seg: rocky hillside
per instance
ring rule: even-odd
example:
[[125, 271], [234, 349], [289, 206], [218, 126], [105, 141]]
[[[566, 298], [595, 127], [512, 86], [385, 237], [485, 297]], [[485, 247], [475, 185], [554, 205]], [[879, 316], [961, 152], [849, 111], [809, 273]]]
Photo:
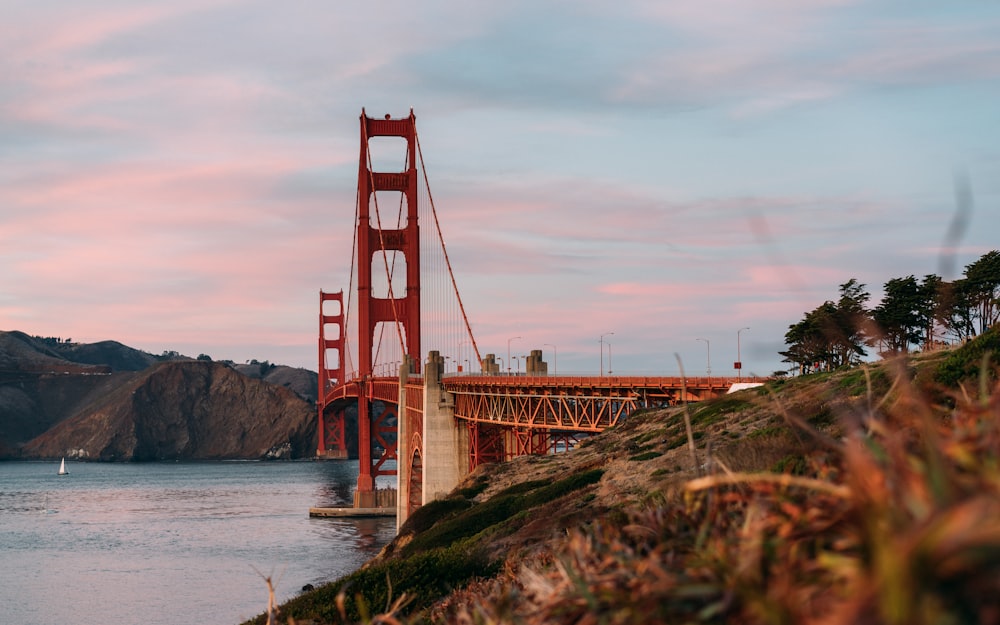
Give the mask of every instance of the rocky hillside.
[[55, 457], [64, 456], [106, 461], [130, 460], [219, 459], [277, 457], [300, 457], [315, 454], [315, 410], [289, 390], [249, 378], [222, 364], [205, 361], [173, 361], [159, 364], [137, 375], [29, 442], [22, 449], [22, 457]]
[[236, 364], [232, 365], [236, 371], [248, 377], [262, 380], [270, 384], [287, 388], [308, 401], [315, 403], [318, 398], [318, 373], [304, 369], [272, 364], [265, 362], [252, 362], [245, 364]]
[[71, 456], [99, 460], [125, 460], [302, 457], [313, 456], [316, 444], [315, 415], [316, 374], [305, 370], [273, 365], [235, 365], [172, 355], [159, 357], [110, 341], [87, 345], [34, 337], [18, 332], [0, 332], [0, 459]]
[[[1000, 612], [1000, 389], [996, 364], [1000, 357], [1000, 330], [996, 329], [960, 349], [831, 373], [813, 374], [689, 406], [643, 413], [563, 454], [527, 457], [478, 469], [448, 497], [420, 508], [379, 556], [356, 573], [307, 592], [279, 607], [277, 622], [302, 623], [566, 623], [832, 623], [995, 623]], [[269, 622], [263, 614], [249, 623]]]

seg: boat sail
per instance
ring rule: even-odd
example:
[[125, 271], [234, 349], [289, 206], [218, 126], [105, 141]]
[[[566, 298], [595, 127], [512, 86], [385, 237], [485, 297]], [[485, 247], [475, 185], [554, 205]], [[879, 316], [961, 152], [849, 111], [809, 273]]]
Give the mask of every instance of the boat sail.
[[67, 475], [70, 473], [66, 470], [65, 463], [65, 458], [63, 458], [58, 472], [58, 475]]

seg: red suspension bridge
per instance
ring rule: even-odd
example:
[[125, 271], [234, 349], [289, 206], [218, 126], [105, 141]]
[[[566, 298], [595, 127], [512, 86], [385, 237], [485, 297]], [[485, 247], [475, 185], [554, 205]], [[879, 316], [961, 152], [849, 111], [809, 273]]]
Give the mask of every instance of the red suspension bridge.
[[[725, 392], [736, 379], [717, 378], [594, 376], [552, 376], [538, 349], [525, 359], [525, 374], [504, 372], [493, 354], [481, 354], [463, 306], [428, 183], [413, 112], [402, 118], [370, 118], [362, 111], [354, 248], [351, 255], [351, 284], [346, 292], [320, 292], [319, 337], [319, 457], [359, 459], [359, 473], [353, 506], [365, 509], [388, 504], [378, 501], [374, 480], [379, 476], [398, 475], [399, 523], [415, 508], [450, 490], [475, 466], [527, 454], [542, 454], [570, 448], [576, 439], [613, 426], [634, 410], [699, 400]], [[420, 223], [430, 223], [431, 236], [421, 237]], [[449, 360], [457, 374], [443, 373]]]

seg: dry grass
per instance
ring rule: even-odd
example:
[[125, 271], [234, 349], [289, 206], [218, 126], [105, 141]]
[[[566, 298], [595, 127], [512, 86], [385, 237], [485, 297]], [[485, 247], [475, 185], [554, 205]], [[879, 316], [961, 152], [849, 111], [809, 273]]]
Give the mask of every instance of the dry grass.
[[712, 475], [687, 481], [682, 498], [631, 512], [624, 526], [595, 525], [572, 532], [565, 544], [540, 559], [507, 568], [504, 575], [456, 593], [431, 616], [433, 621], [467, 623], [623, 623], [680, 622], [886, 624], [1000, 623], [1000, 386], [972, 395], [963, 391], [929, 394], [911, 386], [907, 372], [901, 368], [888, 392], [868, 398], [866, 411], [850, 410], [851, 428], [836, 439], [810, 425], [804, 415], [785, 415], [800, 434], [818, 443], [807, 456], [805, 475], [727, 473], [721, 467]]
[[693, 409], [690, 415], [699, 453], [692, 465], [682, 415], [666, 413], [635, 421], [562, 458], [526, 459], [496, 469], [476, 499], [482, 503], [519, 481], [549, 479], [576, 466], [603, 463], [604, 477], [582, 500], [560, 502], [561, 509], [576, 507], [581, 523], [553, 532], [538, 531], [550, 508], [527, 524], [538, 544], [513, 550], [518, 534], [505, 537], [506, 558], [498, 575], [472, 582], [416, 614], [406, 613], [402, 603], [364, 622], [434, 622], [472, 625], [566, 623], [641, 624], [658, 623], [917, 624], [1000, 623], [1000, 391], [996, 371], [983, 359], [976, 375], [949, 389], [932, 383], [908, 362], [789, 383], [777, 394], [758, 394], [752, 402], [727, 400], [732, 411], [722, 415], [716, 405]]

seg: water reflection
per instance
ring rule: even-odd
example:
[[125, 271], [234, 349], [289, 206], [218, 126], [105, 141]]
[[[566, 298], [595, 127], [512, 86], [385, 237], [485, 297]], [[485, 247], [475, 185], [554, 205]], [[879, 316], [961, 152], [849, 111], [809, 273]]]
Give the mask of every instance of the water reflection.
[[320, 462], [322, 479], [317, 485], [315, 507], [341, 507], [353, 505], [353, 492], [356, 485], [358, 474], [358, 462], [354, 460], [332, 460]]
[[[359, 471], [357, 459], [329, 460], [318, 462], [323, 479], [317, 487], [315, 507], [349, 507], [353, 505], [353, 494], [355, 490]], [[376, 480], [376, 489], [396, 488], [396, 475], [378, 476]], [[392, 460], [383, 465], [386, 470], [395, 470], [395, 464]]]

